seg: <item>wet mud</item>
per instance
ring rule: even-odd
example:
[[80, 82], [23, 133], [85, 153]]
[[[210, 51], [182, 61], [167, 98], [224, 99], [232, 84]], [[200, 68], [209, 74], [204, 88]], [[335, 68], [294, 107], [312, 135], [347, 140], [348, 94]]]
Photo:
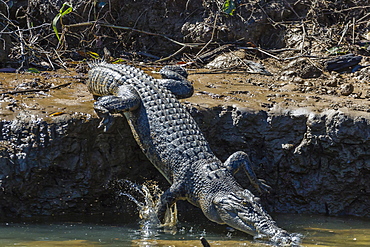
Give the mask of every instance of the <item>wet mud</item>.
[[[272, 193], [261, 196], [263, 205], [271, 212], [307, 213], [312, 214], [370, 216], [369, 180], [370, 176], [370, 101], [363, 93], [370, 89], [365, 73], [328, 75], [314, 79], [299, 80], [292, 78], [284, 81], [277, 68], [271, 71], [275, 76], [237, 73], [231, 74], [211, 74], [206, 70], [189, 70], [195, 89], [194, 96], [182, 101], [200, 126], [216, 155], [223, 161], [235, 151], [242, 150], [249, 154], [254, 164], [258, 177], [265, 179], [272, 188]], [[40, 74], [0, 74], [1, 97], [0, 176], [0, 217], [47, 215], [55, 216], [69, 214], [101, 215], [105, 213], [136, 214], [134, 205], [117, 199], [117, 189], [111, 184], [120, 179], [126, 179], [140, 183], [150, 180], [157, 181], [163, 190], [168, 187], [167, 182], [145, 157], [137, 145], [124, 118], [117, 115], [116, 125], [108, 134], [97, 128], [99, 121], [92, 108], [94, 101], [83, 83], [86, 75], [77, 73], [72, 69], [68, 71], [45, 72]], [[339, 94], [340, 86], [343, 82], [354, 84], [354, 92], [348, 96]], [[240, 182], [248, 188], [252, 188], [245, 179], [239, 175]], [[337, 81], [336, 87], [323, 84], [332, 80]], [[149, 73], [160, 68], [143, 68]], [[339, 93], [328, 93], [328, 88]], [[362, 76], [364, 80], [355, 79]]]

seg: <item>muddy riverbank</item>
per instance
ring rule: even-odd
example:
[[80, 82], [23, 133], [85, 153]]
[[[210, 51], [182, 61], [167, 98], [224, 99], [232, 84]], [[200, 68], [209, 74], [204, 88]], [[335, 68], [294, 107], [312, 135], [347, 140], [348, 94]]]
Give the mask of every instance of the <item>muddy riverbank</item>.
[[[194, 96], [183, 101], [203, 131], [216, 155], [223, 160], [236, 151], [241, 150], [247, 152], [255, 164], [258, 177], [265, 179], [272, 188], [271, 194], [261, 196], [264, 206], [271, 212], [307, 213], [313, 214], [370, 216], [369, 180], [370, 176], [370, 126], [369, 99], [363, 96], [355, 97], [324, 93], [318, 95], [316, 91], [326, 87], [317, 80], [309, 80], [312, 90], [298, 90], [309, 85], [293, 81], [276, 81], [276, 77], [246, 74], [203, 74], [198, 71], [189, 71], [196, 90]], [[117, 188], [111, 185], [117, 180], [126, 179], [142, 183], [149, 180], [157, 181], [162, 189], [169, 187], [162, 176], [148, 161], [135, 142], [124, 118], [118, 116], [117, 123], [110, 133], [105, 133], [97, 127], [99, 121], [92, 109], [93, 99], [84, 85], [85, 74], [77, 74], [74, 69], [67, 72], [47, 72], [40, 74], [0, 74], [2, 89], [1, 101], [0, 172], [0, 213], [2, 217], [46, 215], [119, 213], [124, 214], [136, 214], [134, 204], [116, 197]], [[368, 89], [368, 83], [358, 81], [354, 93]], [[343, 74], [341, 81], [353, 80], [353, 76]], [[250, 189], [243, 176], [238, 176], [242, 183]], [[143, 68], [150, 72], [158, 68]]]

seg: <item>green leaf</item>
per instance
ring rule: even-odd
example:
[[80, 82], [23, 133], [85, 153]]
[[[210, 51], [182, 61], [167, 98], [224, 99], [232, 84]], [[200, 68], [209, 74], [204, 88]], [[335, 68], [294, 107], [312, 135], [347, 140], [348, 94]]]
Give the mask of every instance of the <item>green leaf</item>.
[[100, 55], [97, 53], [90, 51], [86, 52], [88, 55], [94, 59], [100, 59]]
[[327, 50], [327, 52], [328, 54], [335, 55], [333, 54], [338, 55], [343, 55], [348, 53], [348, 51], [342, 47], [333, 47]]
[[[59, 19], [60, 19], [67, 14], [71, 13], [73, 10], [73, 8], [69, 3], [65, 2], [59, 11], [59, 12], [54, 18], [52, 22], [52, 26], [58, 40], [60, 41], [60, 38], [56, 25]], [[69, 7], [65, 10], [64, 9], [65, 7]]]
[[226, 0], [223, 5], [223, 12], [227, 14], [232, 16], [233, 15], [236, 8], [236, 5], [234, 1], [232, 0]]
[[121, 58], [119, 58], [117, 59], [111, 63], [115, 64], [125, 62], [125, 60]]
[[28, 68], [27, 72], [36, 73], [40, 73], [40, 71], [38, 69], [34, 68]]

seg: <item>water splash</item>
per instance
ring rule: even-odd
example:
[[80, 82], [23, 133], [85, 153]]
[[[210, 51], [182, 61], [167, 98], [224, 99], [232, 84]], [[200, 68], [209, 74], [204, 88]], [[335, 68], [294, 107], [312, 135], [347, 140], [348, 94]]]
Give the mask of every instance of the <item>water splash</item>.
[[158, 201], [160, 197], [163, 192], [159, 188], [157, 184], [153, 182], [148, 182], [142, 185], [137, 184], [128, 180], [119, 180], [120, 187], [119, 196], [124, 196], [136, 204], [140, 219], [140, 224], [141, 228], [139, 231], [141, 238], [145, 239], [156, 238], [159, 234], [160, 231], [169, 232], [173, 234], [176, 230], [175, 226], [177, 222], [177, 211], [176, 204], [172, 209], [166, 211], [165, 219], [165, 223], [161, 225], [161, 223], [157, 216], [156, 211], [156, 206]]
[[[117, 194], [120, 196], [124, 196], [128, 197], [131, 201], [135, 203], [137, 207], [141, 221], [143, 221], [139, 223], [145, 223], [147, 222], [154, 226], [160, 224], [160, 222], [155, 212], [155, 208], [157, 195], [152, 196], [149, 189], [146, 184], [140, 185], [132, 182], [128, 180], [122, 180], [121, 182], [123, 185], [122, 190]], [[140, 199], [137, 197], [141, 197]]]

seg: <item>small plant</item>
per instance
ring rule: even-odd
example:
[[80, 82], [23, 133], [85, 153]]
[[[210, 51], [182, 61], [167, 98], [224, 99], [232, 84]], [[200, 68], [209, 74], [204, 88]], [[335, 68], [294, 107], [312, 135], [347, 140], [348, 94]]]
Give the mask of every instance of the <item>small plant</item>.
[[236, 8], [236, 6], [235, 1], [231, 0], [226, 0], [223, 5], [223, 12], [228, 15], [233, 15]]
[[[66, 2], [62, 5], [62, 6], [58, 13], [54, 18], [52, 22], [52, 26], [56, 36], [59, 41], [60, 41], [60, 38], [56, 25], [59, 19], [60, 19], [62, 25], [63, 27], [62, 18], [62, 17], [72, 12], [73, 10], [73, 9], [72, 5]], [[65, 9], [66, 8], [68, 9]]]

